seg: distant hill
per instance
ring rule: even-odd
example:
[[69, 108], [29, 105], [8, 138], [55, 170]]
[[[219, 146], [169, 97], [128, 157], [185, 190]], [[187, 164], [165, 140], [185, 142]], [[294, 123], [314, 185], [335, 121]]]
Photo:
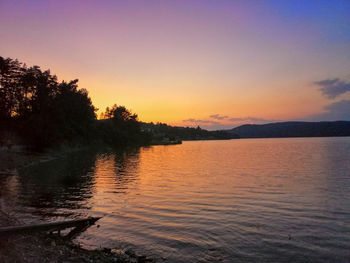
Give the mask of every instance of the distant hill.
[[230, 134], [234, 134], [239, 136], [241, 138], [272, 138], [295, 137], [322, 137], [345, 136], [350, 136], [350, 121], [334, 121], [332, 122], [284, 122], [264, 124], [260, 125], [254, 124], [250, 124], [242, 125], [238, 127], [225, 131]]

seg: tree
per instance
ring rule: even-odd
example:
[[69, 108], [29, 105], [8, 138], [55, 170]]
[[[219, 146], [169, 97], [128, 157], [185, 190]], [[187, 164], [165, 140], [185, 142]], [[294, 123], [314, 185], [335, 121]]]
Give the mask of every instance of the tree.
[[115, 103], [111, 108], [107, 107], [105, 111], [101, 116], [104, 117], [100, 121], [99, 129], [101, 134], [101, 136], [106, 143], [116, 146], [122, 146], [143, 144], [147, 144], [150, 140], [149, 135], [145, 132], [141, 131], [140, 123], [139, 123], [137, 114], [134, 114], [123, 106], [117, 106]]
[[86, 89], [78, 89], [78, 79], [67, 82], [63, 81], [59, 83], [56, 76], [51, 74], [50, 70], [42, 71], [39, 66], [28, 67], [23, 63], [13, 59], [0, 57], [0, 132], [10, 130], [16, 133], [29, 145], [39, 150], [65, 143], [93, 141], [98, 137], [110, 144], [117, 146], [126, 146], [132, 144], [143, 144], [146, 140], [145, 133], [141, 131], [137, 116], [123, 106], [107, 107], [105, 112], [101, 116], [103, 121], [96, 122], [96, 111]]
[[6, 131], [11, 130], [17, 133], [29, 144], [37, 148], [43, 148], [80, 138], [87, 139], [92, 132], [96, 117], [95, 114], [95, 109], [85, 89], [78, 89], [77, 80], [58, 83], [56, 76], [51, 74], [49, 70], [42, 71], [39, 66], [34, 66], [29, 68], [24, 64], [12, 59], [0, 57], [0, 130]]
[[21, 88], [21, 80], [26, 69], [25, 65], [23, 65], [16, 60], [13, 60], [9, 58], [6, 59], [0, 56], [0, 125], [4, 127], [5, 126], [10, 125], [11, 119], [14, 116], [18, 114], [19, 107], [22, 105], [24, 94], [23, 96], [23, 91]]

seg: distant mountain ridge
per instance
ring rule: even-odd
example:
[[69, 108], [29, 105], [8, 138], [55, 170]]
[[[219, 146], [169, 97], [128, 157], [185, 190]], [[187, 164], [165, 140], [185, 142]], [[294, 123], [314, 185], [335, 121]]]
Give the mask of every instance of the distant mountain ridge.
[[350, 136], [350, 121], [324, 121], [320, 122], [282, 122], [263, 124], [247, 124], [239, 126], [230, 130], [225, 130], [230, 134], [237, 135], [241, 138], [273, 138], [296, 137], [323, 137], [346, 136]]

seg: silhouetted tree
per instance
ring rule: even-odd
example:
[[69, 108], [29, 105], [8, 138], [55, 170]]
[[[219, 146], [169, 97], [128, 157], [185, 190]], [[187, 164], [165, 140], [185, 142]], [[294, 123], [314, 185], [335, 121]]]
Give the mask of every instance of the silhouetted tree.
[[96, 120], [96, 110], [89, 97], [87, 90], [78, 88], [78, 79], [67, 82], [63, 81], [59, 83], [56, 76], [51, 74], [49, 70], [42, 71], [39, 66], [28, 67], [23, 63], [13, 59], [0, 57], [0, 133], [4, 131], [16, 132], [27, 144], [38, 149], [42, 149], [64, 143], [69, 143], [101, 141], [107, 144], [115, 146], [142, 145], [149, 144], [152, 139], [158, 140], [167, 139], [173, 140], [178, 139], [226, 139], [232, 136], [227, 133], [218, 131], [210, 132], [201, 128], [173, 127], [161, 123], [155, 124], [141, 124], [138, 120], [138, 116], [123, 106], [114, 105], [106, 108], [105, 112], [100, 114], [100, 120]]
[[56, 75], [51, 75], [50, 70], [42, 71], [37, 65], [29, 68], [24, 64], [9, 58], [5, 59], [0, 56], [0, 126], [1, 130], [7, 130], [15, 131], [29, 144], [39, 149], [74, 140], [78, 138], [83, 139], [88, 138], [93, 129], [95, 118], [95, 109], [91, 102], [87, 91], [83, 89], [78, 89], [77, 84], [78, 80], [58, 83]]
[[109, 144], [116, 146], [121, 146], [134, 145], [147, 144], [150, 140], [150, 135], [142, 131], [139, 123], [137, 114], [134, 114], [123, 106], [118, 106], [115, 104], [112, 108], [107, 107], [105, 111], [101, 116], [103, 118], [100, 122], [99, 129], [102, 138]]
[[13, 60], [9, 58], [5, 59], [2, 57], [0, 57], [0, 125], [3, 127], [7, 126], [11, 124], [11, 118], [17, 115], [20, 107], [21, 107], [25, 99], [26, 95], [23, 90], [21, 86], [22, 79], [26, 69], [25, 65], [23, 65], [16, 60]]

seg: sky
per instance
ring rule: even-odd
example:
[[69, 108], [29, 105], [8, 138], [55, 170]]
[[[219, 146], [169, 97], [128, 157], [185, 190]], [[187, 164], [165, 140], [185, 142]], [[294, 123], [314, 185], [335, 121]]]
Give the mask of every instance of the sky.
[[43, 69], [49, 69], [61, 80], [79, 79], [79, 87], [88, 90], [94, 105], [102, 111], [113, 104], [124, 105], [138, 115], [141, 121], [166, 123], [179, 126], [199, 126], [210, 130], [229, 128], [246, 123], [264, 123], [276, 121], [301, 120], [315, 121], [324, 120], [350, 120], [350, 0], [296, 0], [292, 1], [276, 0], [182, 0], [139, 1], [47, 0], [0, 0], [0, 56], [17, 59], [29, 66], [38, 65]]

